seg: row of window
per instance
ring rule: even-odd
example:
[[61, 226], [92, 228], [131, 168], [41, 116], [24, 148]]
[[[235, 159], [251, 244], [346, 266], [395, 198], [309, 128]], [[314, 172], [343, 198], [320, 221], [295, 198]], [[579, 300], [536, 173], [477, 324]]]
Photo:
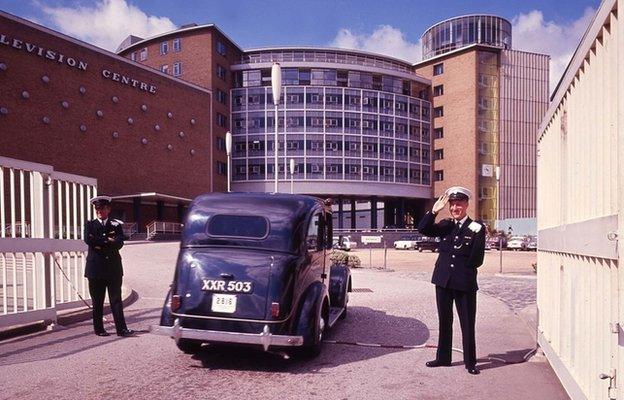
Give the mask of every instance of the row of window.
[[[144, 47], [138, 51], [138, 61], [146, 61], [148, 57], [148, 48]], [[172, 40], [172, 48], [173, 52], [181, 52], [181, 38], [177, 38]], [[167, 54], [169, 51], [169, 41], [165, 41], [160, 43], [160, 54], [163, 55]], [[130, 53], [130, 59], [137, 62], [137, 51]]]
[[[360, 71], [313, 68], [282, 68], [282, 83], [286, 86], [330, 86], [345, 87], [369, 89], [414, 96], [426, 99], [426, 90], [420, 90], [417, 94], [412, 87], [412, 81], [392, 76]], [[234, 87], [254, 87], [271, 85], [271, 69], [244, 70], [235, 74]]]
[[[182, 63], [180, 62], [176, 62], [172, 64], [171, 73], [174, 76], [180, 76], [182, 73]], [[170, 74], [170, 69], [168, 64], [162, 64], [160, 68], [161, 72], [168, 74]]]
[[[304, 174], [304, 179], [364, 180], [369, 181], [401, 182], [426, 185], [430, 184], [429, 170], [415, 166], [404, 164], [391, 165], [363, 164], [356, 162], [344, 164], [340, 163], [306, 162], [295, 160], [295, 177], [300, 174]], [[233, 168], [233, 181], [273, 179], [274, 175], [274, 165], [255, 162], [251, 160], [248, 165], [244, 163], [235, 164]], [[277, 167], [280, 175], [285, 176], [286, 166], [281, 162]]]
[[[416, 145], [408, 146], [406, 142], [402, 144], [385, 143], [381, 143], [365, 141], [362, 142], [345, 140], [344, 145], [342, 140], [316, 140], [312, 139], [302, 140], [288, 140], [285, 148], [289, 151], [305, 150], [310, 153], [323, 154], [324, 148], [327, 153], [337, 153], [326, 155], [338, 156], [342, 156], [343, 145], [348, 155], [363, 155], [370, 158], [375, 158], [380, 154], [386, 157], [395, 155], [399, 158], [409, 156], [414, 162], [429, 162], [429, 148]], [[235, 141], [234, 146], [234, 157], [243, 157], [247, 155], [247, 149], [249, 149], [249, 156], [261, 156], [265, 155], [265, 145], [269, 151], [273, 152], [273, 141], [269, 141], [265, 144], [264, 140], [251, 139], [247, 141]], [[284, 150], [284, 141], [279, 141], [278, 151]]]
[[[378, 117], [373, 115], [355, 115], [343, 117], [339, 115], [328, 115], [324, 117], [321, 115], [298, 115], [286, 117], [286, 127], [304, 127], [316, 128], [320, 127], [333, 128], [339, 128], [333, 131], [340, 131], [340, 128], [360, 128], [375, 131], [379, 129], [384, 132], [394, 132], [400, 135], [405, 135], [408, 133], [408, 121], [404, 119], [397, 119], [395, 123], [392, 118], [387, 118], [381, 117], [378, 121]], [[238, 113], [234, 115], [234, 126], [235, 133], [244, 133], [244, 128], [270, 128], [275, 126], [274, 122], [275, 118], [269, 115], [265, 120], [264, 116], [252, 117], [247, 118], [243, 115]], [[417, 134], [421, 127], [419, 124], [410, 124], [409, 129], [410, 134]], [[278, 127], [284, 127], [284, 117], [278, 117]]]

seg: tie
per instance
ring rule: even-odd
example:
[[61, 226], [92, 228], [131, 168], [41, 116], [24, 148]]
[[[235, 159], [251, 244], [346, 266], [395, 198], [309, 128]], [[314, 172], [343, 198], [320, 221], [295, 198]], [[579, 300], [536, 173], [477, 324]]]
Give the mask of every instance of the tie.
[[456, 228], [458, 232], [461, 228], [461, 222], [459, 221], [456, 222]]

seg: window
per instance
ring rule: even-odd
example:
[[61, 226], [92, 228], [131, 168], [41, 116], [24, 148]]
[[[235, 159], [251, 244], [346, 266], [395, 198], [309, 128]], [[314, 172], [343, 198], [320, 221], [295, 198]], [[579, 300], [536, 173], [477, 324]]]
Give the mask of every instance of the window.
[[223, 80], [226, 80], [226, 69], [222, 66], [218, 64], [217, 65], [217, 76]]
[[320, 218], [321, 214], [317, 213], [311, 218], [306, 239], [308, 249], [313, 251], [319, 249], [319, 244]]
[[160, 54], [163, 55], [167, 54], [169, 49], [168, 42], [164, 41], [166, 42], [162, 42], [160, 46]]
[[444, 135], [443, 128], [441, 127], [439, 128], [435, 128], [434, 131], [434, 136], [436, 139], [440, 139], [444, 137]]
[[144, 48], [140, 50], [140, 56], [139, 54], [140, 60], [141, 61], [145, 61], [147, 59], [148, 55], [148, 49], [146, 48]]
[[173, 69], [172, 67], [173, 76], [180, 76], [182, 73], [182, 66], [181, 62], [175, 62], [177, 63], [173, 63]]
[[227, 164], [220, 161], [216, 161], [216, 166], [218, 176], [219, 175], [226, 175], [227, 173]]
[[208, 234], [212, 236], [241, 237], [256, 239], [263, 239], [268, 235], [269, 225], [268, 221], [265, 217], [245, 215], [215, 215], [208, 221]]
[[442, 117], [444, 116], [443, 107], [441, 106], [439, 107], [435, 107], [433, 111], [434, 111], [434, 117]]
[[217, 125], [221, 127], [226, 127], [227, 123], [227, 117], [220, 113], [217, 113]]
[[433, 74], [434, 76], [443, 74], [444, 70], [444, 68], [443, 63], [441, 63], [433, 65]]
[[178, 52], [181, 51], [181, 39], [177, 38], [178, 39], [174, 39], [172, 43], [172, 47], [174, 52]]
[[443, 181], [444, 179], [444, 171], [442, 170], [435, 170], [434, 173], [434, 181]]
[[433, 95], [434, 97], [443, 95], [444, 93], [444, 89], [443, 85], [436, 85], [438, 86], [434, 86], [433, 91]]
[[222, 151], [226, 151], [225, 140], [225, 138], [217, 136], [216, 139], [216, 143], [217, 149]]
[[170, 73], [169, 72], [169, 68], [168, 64], [161, 65], [161, 69], [160, 67], [161, 72], [165, 73], [166, 74]]
[[136, 52], [132, 52], [131, 55], [131, 57], [130, 57], [132, 61], [136, 61]]
[[218, 41], [217, 41], [217, 51], [220, 55], [225, 56], [226, 54], [226, 47], [222, 42]]
[[437, 149], [435, 150], [434, 151], [434, 160], [442, 160], [444, 157], [444, 153], [443, 149]]
[[217, 89], [217, 101], [223, 104], [227, 104], [227, 94], [221, 90], [219, 89]]

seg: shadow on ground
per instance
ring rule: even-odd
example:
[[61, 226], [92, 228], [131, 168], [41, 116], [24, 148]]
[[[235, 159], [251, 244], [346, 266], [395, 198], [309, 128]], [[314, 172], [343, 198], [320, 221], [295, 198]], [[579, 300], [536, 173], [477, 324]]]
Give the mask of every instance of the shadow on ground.
[[[315, 359], [305, 359], [294, 357], [286, 361], [282, 355], [263, 351], [256, 348], [221, 346], [204, 346], [200, 352], [191, 357], [202, 362], [200, 367], [216, 370], [274, 371], [297, 374], [318, 372], [322, 369], [356, 362], [383, 356], [388, 354], [405, 351], [410, 349], [370, 347], [325, 343], [321, 354]], [[419, 319], [390, 315], [383, 311], [373, 309], [366, 307], [350, 307], [348, 317], [344, 320], [338, 322], [328, 333], [325, 339], [342, 342], [377, 343], [391, 345], [398, 343], [409, 346], [424, 345], [429, 338], [429, 328]]]

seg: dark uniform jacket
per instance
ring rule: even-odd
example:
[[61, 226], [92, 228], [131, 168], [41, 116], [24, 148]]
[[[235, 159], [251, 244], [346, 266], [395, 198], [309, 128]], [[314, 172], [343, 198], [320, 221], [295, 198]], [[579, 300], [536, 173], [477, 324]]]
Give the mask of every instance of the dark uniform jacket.
[[432, 284], [446, 288], [464, 291], [478, 291], [477, 278], [477, 268], [483, 264], [485, 245], [485, 227], [481, 224], [473, 221], [468, 217], [458, 232], [455, 221], [451, 218], [435, 223], [435, 215], [429, 210], [422, 219], [418, 227], [419, 232], [427, 236], [440, 237], [439, 254], [432, 277]]
[[[87, 222], [85, 226], [84, 240], [88, 247], [88, 252], [85, 270], [85, 278], [107, 279], [120, 278], [123, 274], [121, 257], [118, 250], [124, 245], [122, 225], [118, 222], [109, 218], [104, 227], [97, 218]], [[107, 239], [112, 238], [115, 240], [110, 243]]]

